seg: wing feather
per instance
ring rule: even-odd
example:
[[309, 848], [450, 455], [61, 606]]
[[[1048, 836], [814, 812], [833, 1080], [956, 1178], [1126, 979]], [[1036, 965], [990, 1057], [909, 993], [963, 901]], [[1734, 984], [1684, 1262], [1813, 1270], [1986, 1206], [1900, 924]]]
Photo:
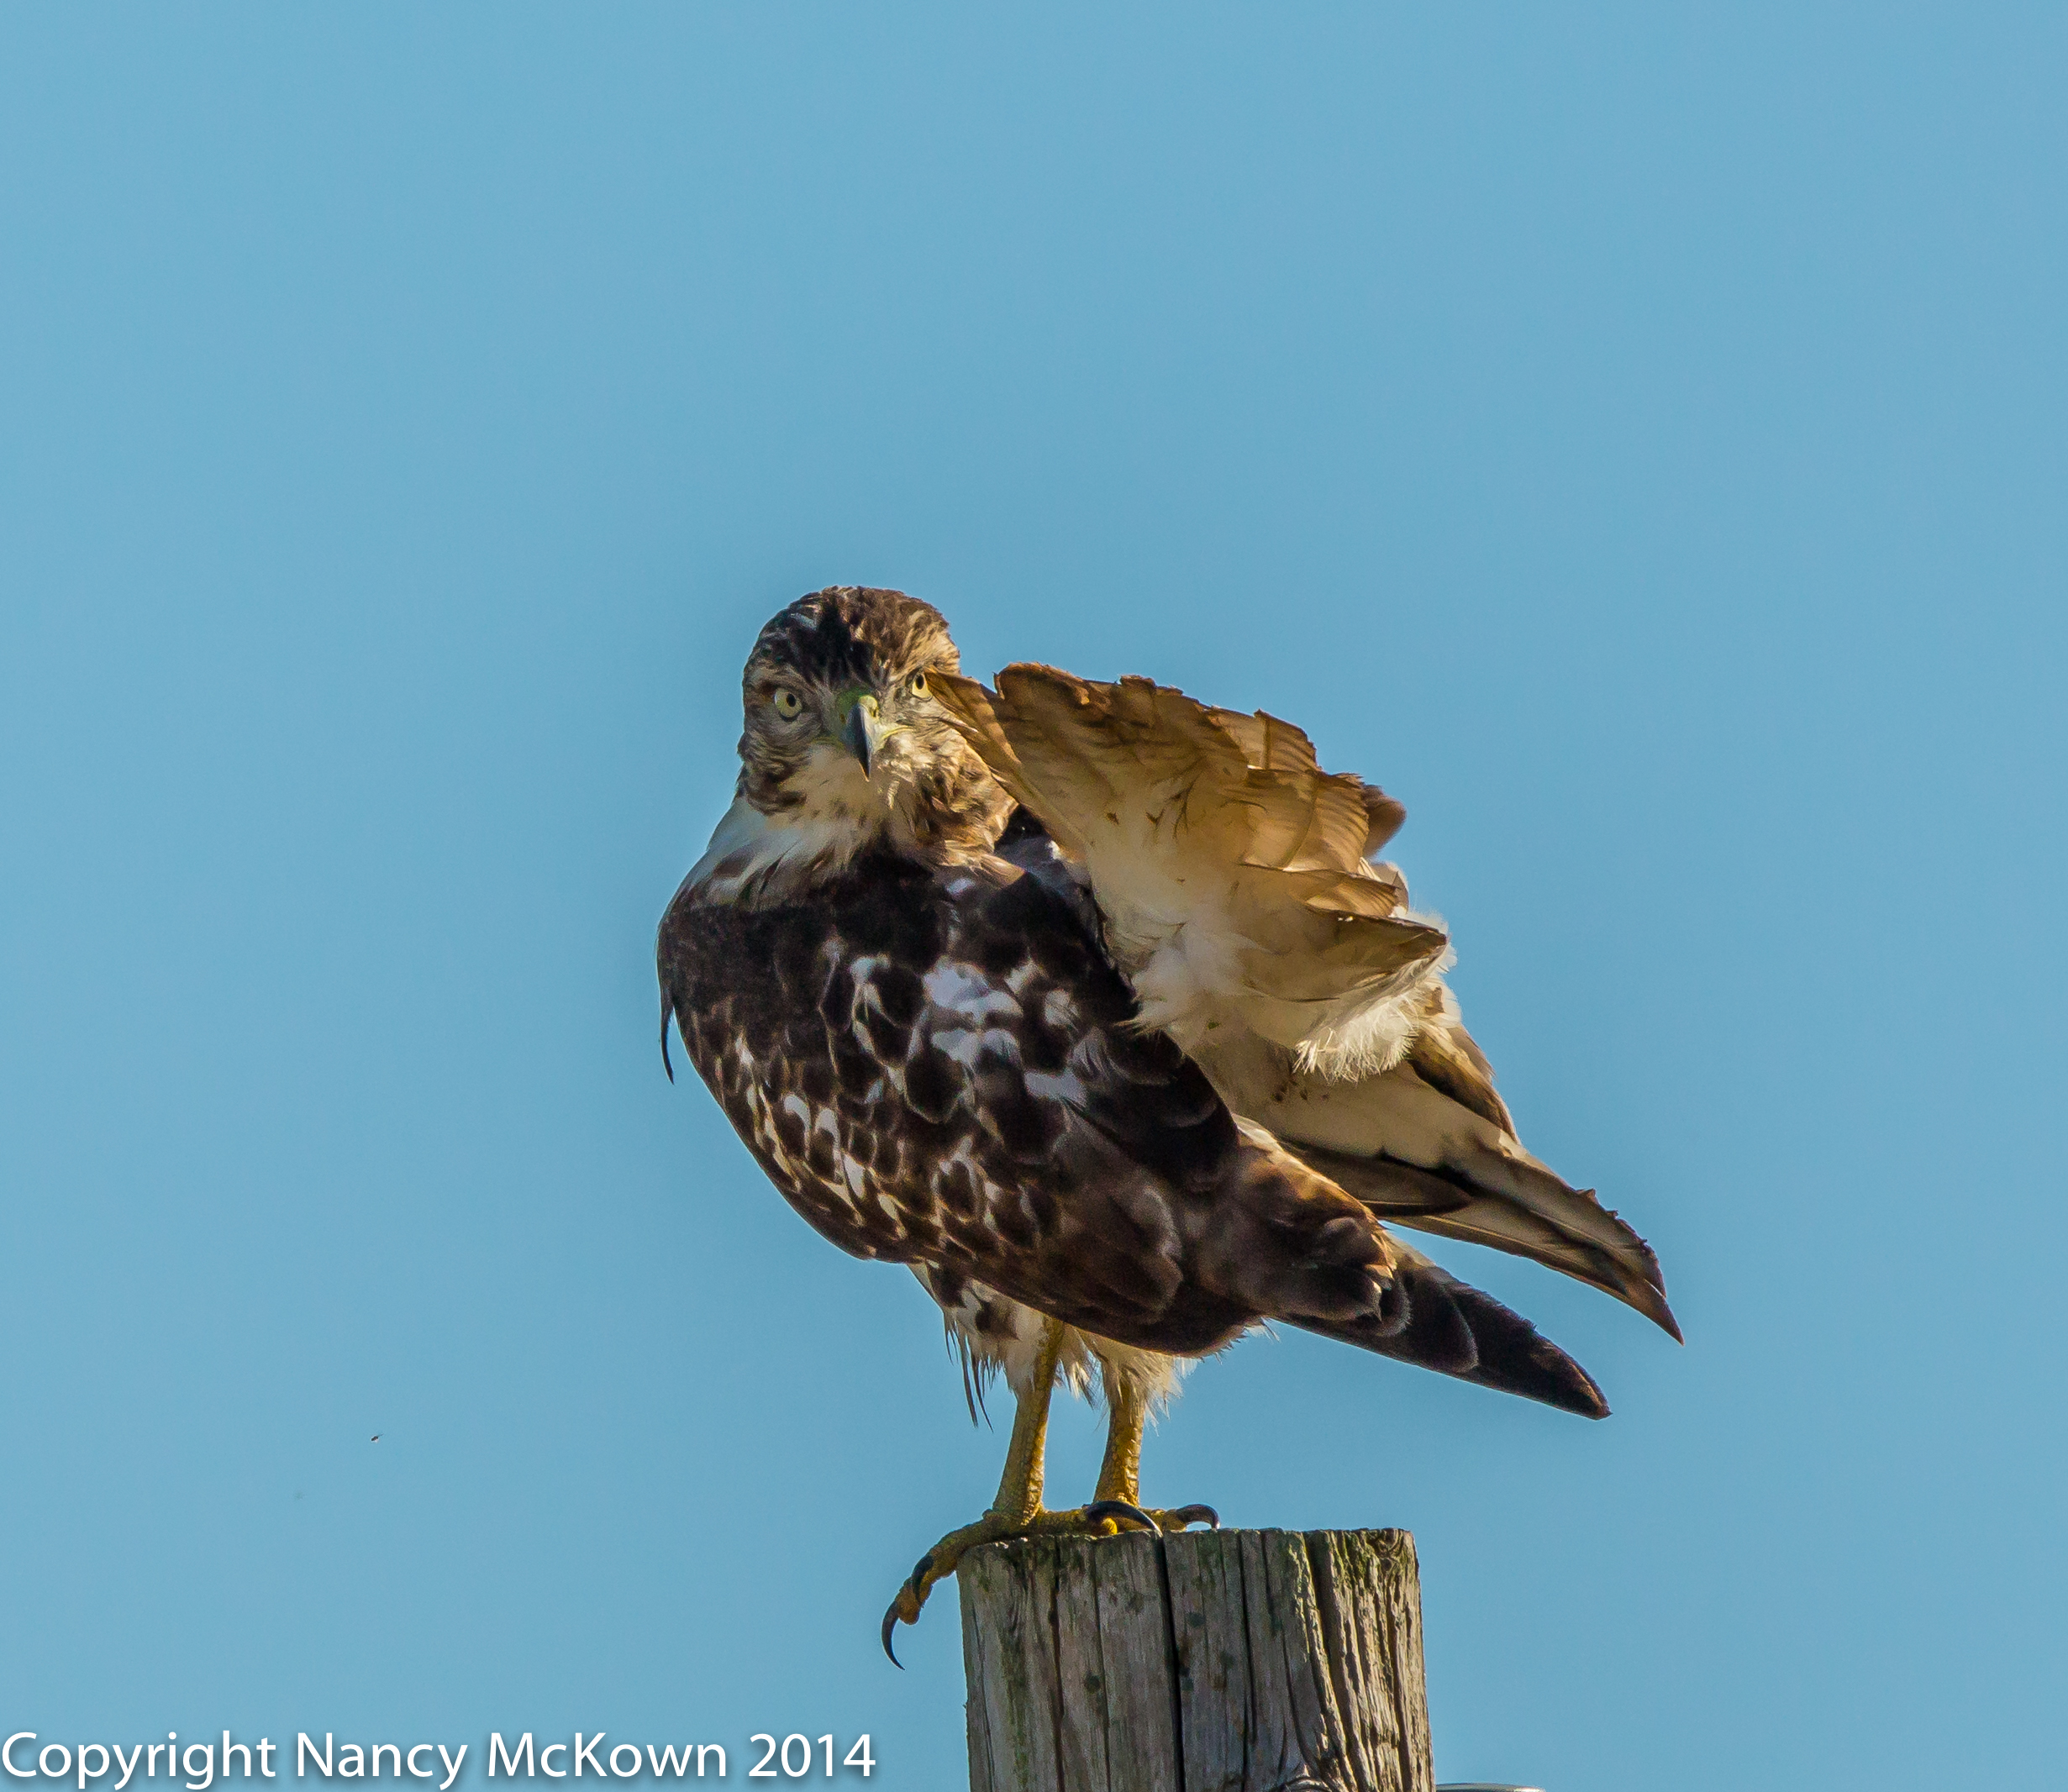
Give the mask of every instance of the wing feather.
[[1355, 777], [1323, 771], [1307, 735], [1276, 717], [1214, 709], [1142, 679], [1102, 685], [1043, 666], [1020, 664], [999, 673], [995, 691], [960, 677], [936, 681], [939, 698], [1004, 786], [1082, 871], [1101, 916], [1107, 945], [1138, 996], [1142, 1026], [1165, 1030], [1201, 1064], [1228, 1103], [1379, 1213], [1417, 1228], [1524, 1255], [1608, 1291], [1678, 1336], [1655, 1254], [1620, 1217], [1524, 1151], [1488, 1065], [1440, 981], [1449, 943], [1439, 926], [1410, 914], [1398, 872], [1369, 861], [1403, 818], [1400, 805]]
[[[1676, 1339], [1681, 1335], [1666, 1301], [1656, 1253], [1618, 1214], [1601, 1206], [1592, 1191], [1575, 1188], [1521, 1147], [1508, 1130], [1424, 1080], [1411, 1061], [1382, 1075], [1350, 1084], [1294, 1075], [1273, 1096], [1240, 1106], [1323, 1174], [1402, 1225], [1524, 1255], [1602, 1290], [1651, 1318]], [[1452, 1198], [1416, 1211], [1407, 1206], [1404, 1190], [1431, 1183], [1448, 1188]], [[1402, 1185], [1403, 1169], [1420, 1179]]]
[[1213, 710], [1144, 679], [1097, 685], [1046, 667], [1019, 665], [1000, 673], [995, 693], [969, 680], [943, 676], [933, 687], [999, 780], [1086, 870], [1105, 921], [1108, 943], [1141, 1001], [1144, 1022], [1189, 1043], [1213, 1028], [1235, 1022], [1293, 1049], [1355, 1030], [1362, 1017], [1431, 973], [1449, 948], [1440, 927], [1402, 913], [1399, 884], [1366, 862], [1377, 818], [1361, 780], [1322, 772], [1306, 735], [1276, 717]]

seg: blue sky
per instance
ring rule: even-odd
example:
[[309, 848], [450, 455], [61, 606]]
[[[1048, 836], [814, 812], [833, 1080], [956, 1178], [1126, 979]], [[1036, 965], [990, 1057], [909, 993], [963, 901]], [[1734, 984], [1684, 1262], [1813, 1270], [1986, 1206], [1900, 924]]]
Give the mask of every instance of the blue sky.
[[[490, 1730], [695, 1741], [869, 1731], [885, 1787], [959, 1783], [962, 1684], [953, 1598], [939, 1598], [892, 1671], [873, 1628], [916, 1551], [988, 1499], [1004, 1437], [971, 1428], [934, 1312], [906, 1274], [832, 1252], [769, 1190], [694, 1081], [670, 1088], [655, 1053], [651, 928], [729, 793], [739, 661], [767, 613], [824, 582], [898, 584], [943, 607], [976, 670], [1032, 657], [1285, 714], [1409, 807], [1397, 856], [1460, 943], [1456, 988], [1534, 1148], [1628, 1215], [1659, 1248], [1689, 1343], [1529, 1264], [1435, 1247], [1578, 1354], [1617, 1408], [1597, 1427], [1295, 1335], [1251, 1341], [1199, 1371], [1146, 1455], [1145, 1491], [1251, 1525], [1412, 1527], [1422, 1553], [1439, 1774], [1603, 1792], [2057, 1778], [2068, 1558], [2061, 1537], [2062, 822], [2068, 29], [2044, 7], [1418, 8], [12, 8], [0, 27], [0, 1722], [69, 1741], [210, 1732], [483, 1742]], [[1100, 1431], [1081, 1410], [1058, 1419], [1053, 1484], [1089, 1487]]]

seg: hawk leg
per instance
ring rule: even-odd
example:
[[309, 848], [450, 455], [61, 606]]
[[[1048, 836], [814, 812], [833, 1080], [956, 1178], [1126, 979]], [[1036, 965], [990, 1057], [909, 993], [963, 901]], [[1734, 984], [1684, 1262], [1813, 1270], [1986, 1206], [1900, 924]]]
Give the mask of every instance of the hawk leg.
[[1108, 1438], [1092, 1510], [1102, 1506], [1116, 1506], [1126, 1510], [1107, 1518], [1100, 1528], [1109, 1535], [1119, 1529], [1119, 1519], [1131, 1512], [1147, 1517], [1159, 1531], [1181, 1531], [1194, 1522], [1218, 1527], [1218, 1513], [1209, 1506], [1192, 1505], [1173, 1510], [1143, 1510], [1139, 1502], [1139, 1458], [1150, 1403], [1149, 1395], [1137, 1378], [1117, 1374], [1109, 1364], [1102, 1364], [1102, 1380], [1109, 1416]]
[[[987, 1542], [1041, 1533], [1109, 1534], [1123, 1518], [1154, 1531], [1156, 1521], [1126, 1500], [1106, 1498], [1075, 1511], [1048, 1511], [1042, 1508], [1045, 1436], [1051, 1396], [1066, 1330], [1061, 1322], [1045, 1318], [1032, 1385], [1018, 1399], [1007, 1458], [996, 1499], [981, 1519], [945, 1537], [922, 1557], [885, 1615], [881, 1637], [886, 1652], [896, 1663], [892, 1638], [897, 1622], [915, 1623], [931, 1588], [953, 1573], [964, 1553]], [[1139, 1452], [1140, 1417], [1135, 1421], [1135, 1450]]]

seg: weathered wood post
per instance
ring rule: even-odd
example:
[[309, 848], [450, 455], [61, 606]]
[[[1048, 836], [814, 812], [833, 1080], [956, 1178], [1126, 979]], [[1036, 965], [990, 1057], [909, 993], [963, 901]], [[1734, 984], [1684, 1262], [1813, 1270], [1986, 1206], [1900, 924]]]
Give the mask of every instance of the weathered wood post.
[[960, 1563], [971, 1792], [1434, 1792], [1416, 1556], [1408, 1532], [1194, 1532], [1158, 1537], [1042, 1538], [985, 1546]]

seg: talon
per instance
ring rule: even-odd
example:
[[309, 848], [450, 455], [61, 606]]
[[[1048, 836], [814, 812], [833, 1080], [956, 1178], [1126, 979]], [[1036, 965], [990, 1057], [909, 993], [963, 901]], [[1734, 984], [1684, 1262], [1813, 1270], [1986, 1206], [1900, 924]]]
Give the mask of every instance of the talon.
[[1132, 1521], [1152, 1535], [1160, 1534], [1160, 1527], [1150, 1516], [1135, 1506], [1123, 1500], [1106, 1500], [1096, 1501], [1082, 1509], [1086, 1519], [1095, 1520], [1126, 1518]]
[[926, 1595], [926, 1575], [932, 1563], [933, 1552], [921, 1557], [912, 1574], [892, 1600], [883, 1621], [881, 1635], [883, 1649], [892, 1663], [902, 1669], [902, 1665], [896, 1655], [892, 1639], [898, 1621], [916, 1624]]
[[1166, 1515], [1175, 1522], [1177, 1528], [1181, 1530], [1194, 1523], [1202, 1523], [1218, 1530], [1221, 1525], [1218, 1512], [1212, 1506], [1202, 1504], [1194, 1504], [1176, 1510]]

